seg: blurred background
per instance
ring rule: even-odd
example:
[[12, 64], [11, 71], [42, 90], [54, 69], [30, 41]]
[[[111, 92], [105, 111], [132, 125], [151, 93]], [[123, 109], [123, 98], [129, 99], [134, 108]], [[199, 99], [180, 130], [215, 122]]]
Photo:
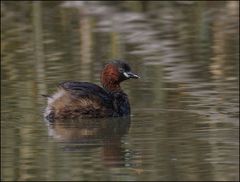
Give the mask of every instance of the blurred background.
[[[239, 181], [239, 1], [73, 1], [1, 1], [1, 181], [54, 180], [174, 180], [220, 180]], [[124, 82], [121, 86], [129, 96], [132, 109], [131, 121], [122, 119], [116, 120], [90, 121], [86, 124], [59, 123], [53, 126], [43, 121], [42, 113], [47, 101], [40, 94], [52, 94], [59, 82], [69, 80], [86, 81], [100, 84], [99, 79], [100, 72], [108, 60], [120, 58], [127, 60], [136, 74], [140, 75], [141, 79]]]

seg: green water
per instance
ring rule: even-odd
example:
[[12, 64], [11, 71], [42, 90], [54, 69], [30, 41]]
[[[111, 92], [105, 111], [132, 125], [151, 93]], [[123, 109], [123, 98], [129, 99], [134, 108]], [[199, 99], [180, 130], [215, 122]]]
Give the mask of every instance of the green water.
[[[239, 180], [239, 32], [238, 1], [220, 2], [185, 2], [149, 1], [103, 2], [11, 2], [3, 1], [1, 5], [1, 143], [1, 180], [6, 181], [64, 180], [102, 181], [135, 180], [165, 180], [169, 181], [186, 180], [226, 180], [235, 181]], [[105, 119], [74, 122], [58, 122], [52, 125], [44, 121], [42, 114], [46, 101], [40, 95], [53, 93], [58, 83], [65, 80], [87, 81], [99, 84], [100, 71], [106, 63], [115, 58], [123, 58], [129, 62], [132, 68], [142, 79], [123, 82], [122, 87], [129, 97], [132, 109], [131, 118]]]

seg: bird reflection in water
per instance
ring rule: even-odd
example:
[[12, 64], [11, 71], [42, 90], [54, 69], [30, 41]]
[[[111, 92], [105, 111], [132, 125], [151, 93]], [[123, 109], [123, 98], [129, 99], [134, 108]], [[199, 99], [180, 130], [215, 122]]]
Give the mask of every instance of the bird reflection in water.
[[126, 161], [126, 156], [130, 156], [128, 154], [123, 146], [122, 137], [127, 134], [130, 127], [130, 117], [122, 117], [118, 118], [99, 118], [67, 120], [54, 120], [54, 122], [48, 122], [48, 134], [63, 145], [65, 151], [70, 152], [80, 152], [86, 150], [90, 150], [99, 147], [103, 148], [101, 153], [103, 161], [105, 165], [111, 167], [124, 166]]

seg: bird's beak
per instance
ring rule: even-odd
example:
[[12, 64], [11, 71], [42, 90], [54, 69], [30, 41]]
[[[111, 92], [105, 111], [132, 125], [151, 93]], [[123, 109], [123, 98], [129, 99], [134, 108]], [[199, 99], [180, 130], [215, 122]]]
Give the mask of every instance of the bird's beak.
[[141, 78], [139, 76], [131, 72], [125, 72], [123, 73], [126, 78], [132, 78], [136, 79]]

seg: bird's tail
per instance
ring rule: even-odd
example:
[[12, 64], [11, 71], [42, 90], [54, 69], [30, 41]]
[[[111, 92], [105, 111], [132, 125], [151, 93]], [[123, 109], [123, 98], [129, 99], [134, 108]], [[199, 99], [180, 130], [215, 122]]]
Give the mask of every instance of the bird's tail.
[[42, 94], [40, 95], [47, 98], [51, 98], [51, 96], [50, 95]]

